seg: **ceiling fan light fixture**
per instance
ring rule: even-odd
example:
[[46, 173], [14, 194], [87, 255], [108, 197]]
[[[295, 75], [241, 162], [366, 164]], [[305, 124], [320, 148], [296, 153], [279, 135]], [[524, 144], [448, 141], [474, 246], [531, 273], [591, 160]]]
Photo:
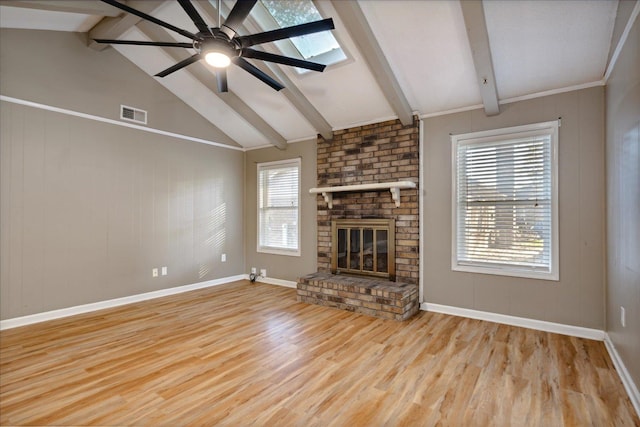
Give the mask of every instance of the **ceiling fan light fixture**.
[[229, 66], [231, 62], [231, 58], [237, 55], [235, 50], [229, 41], [217, 39], [208, 39], [198, 46], [206, 62], [210, 65], [216, 68], [225, 68]]
[[222, 52], [215, 51], [211, 51], [205, 54], [205, 61], [210, 65], [216, 68], [225, 68], [229, 66], [231, 62], [229, 56]]

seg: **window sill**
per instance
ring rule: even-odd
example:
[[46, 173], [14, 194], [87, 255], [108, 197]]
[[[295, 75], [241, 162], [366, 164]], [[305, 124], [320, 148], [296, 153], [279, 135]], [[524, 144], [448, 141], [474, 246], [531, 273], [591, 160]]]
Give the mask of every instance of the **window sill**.
[[559, 281], [559, 276], [558, 272], [550, 272], [536, 271], [505, 267], [489, 267], [465, 265], [454, 265], [452, 267], [452, 271], [483, 274], [506, 276], [517, 278], [522, 278], [551, 281]]
[[257, 250], [258, 253], [262, 253], [276, 255], [280, 255], [296, 257], [300, 257], [302, 255], [301, 254], [300, 250], [294, 251], [274, 248], [270, 248], [258, 247]]

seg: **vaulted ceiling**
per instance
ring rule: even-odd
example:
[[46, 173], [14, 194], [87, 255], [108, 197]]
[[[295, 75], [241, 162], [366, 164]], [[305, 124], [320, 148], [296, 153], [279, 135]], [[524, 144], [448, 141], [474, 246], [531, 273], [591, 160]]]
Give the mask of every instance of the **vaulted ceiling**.
[[[602, 84], [620, 34], [613, 26], [620, 6], [618, 0], [464, 0], [429, 1], [371, 0], [315, 0], [315, 4], [323, 17], [333, 17], [336, 28], [333, 32], [347, 56], [347, 60], [327, 67], [323, 73], [311, 72], [300, 74], [290, 67], [256, 61], [252, 63], [284, 84], [285, 89], [277, 92], [237, 67], [228, 68], [229, 93], [217, 93], [214, 71], [203, 60], [161, 79], [153, 75], [192, 54], [188, 50], [120, 45], [112, 47], [89, 42], [87, 49], [114, 49], [159, 82], [243, 147], [248, 149], [272, 145], [285, 149], [288, 143], [313, 138], [318, 134], [330, 138], [334, 130], [396, 118], [408, 123], [414, 114], [424, 117], [481, 107], [489, 115], [500, 114], [501, 105], [519, 99]], [[89, 38], [107, 38], [162, 41], [189, 41], [163, 28], [96, 0], [0, 0], [0, 27], [40, 29], [88, 33]], [[197, 32], [194, 24], [176, 1], [128, 0], [128, 5], [188, 31]], [[217, 19], [217, 1], [194, 0], [197, 10], [212, 27]], [[244, 35], [263, 31], [251, 14], [239, 32]], [[224, 18], [236, 1], [222, 0], [221, 13]], [[262, 45], [267, 52], [280, 53], [275, 45]]]

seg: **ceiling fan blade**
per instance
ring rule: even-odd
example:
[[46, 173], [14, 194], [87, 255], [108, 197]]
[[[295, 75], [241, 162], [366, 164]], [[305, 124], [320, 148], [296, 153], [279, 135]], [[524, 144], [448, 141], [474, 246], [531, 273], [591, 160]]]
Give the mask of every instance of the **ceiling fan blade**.
[[257, 0], [237, 0], [234, 6], [227, 17], [221, 29], [230, 39], [234, 37], [238, 29], [249, 14], [254, 5], [257, 3]]
[[96, 43], [113, 44], [131, 45], [150, 46], [173, 47], [188, 48], [193, 48], [193, 45], [190, 43], [168, 42], [137, 41], [120, 40], [112, 39], [93, 39]]
[[192, 33], [174, 26], [170, 24], [145, 13], [132, 8], [126, 5], [114, 0], [101, 0], [101, 1], [127, 12], [166, 28], [184, 36], [193, 40], [200, 40], [196, 35]]
[[219, 93], [224, 93], [228, 92], [227, 77], [227, 73], [225, 68], [218, 68], [220, 69], [216, 69], [216, 73], [217, 89]]
[[200, 32], [205, 32], [203, 33], [211, 34], [210, 30], [209, 28], [193, 5], [190, 0], [178, 0], [179, 3], [184, 10], [189, 16], [193, 22]]
[[241, 68], [248, 72], [268, 85], [277, 91], [278, 91], [284, 88], [284, 86], [250, 63], [244, 59], [240, 57], [233, 57], [232, 62]]
[[328, 18], [323, 20], [292, 26], [270, 31], [244, 36], [237, 37], [243, 48], [274, 41], [294, 37], [330, 30], [335, 28], [332, 18]]
[[164, 77], [201, 59], [202, 55], [198, 53], [190, 57], [183, 60], [172, 66], [160, 72], [155, 75], [157, 77]]
[[304, 60], [284, 56], [256, 50], [249, 48], [242, 49], [242, 56], [248, 58], [252, 58], [281, 64], [296, 67], [303, 68], [315, 71], [322, 72], [326, 67], [326, 65]]

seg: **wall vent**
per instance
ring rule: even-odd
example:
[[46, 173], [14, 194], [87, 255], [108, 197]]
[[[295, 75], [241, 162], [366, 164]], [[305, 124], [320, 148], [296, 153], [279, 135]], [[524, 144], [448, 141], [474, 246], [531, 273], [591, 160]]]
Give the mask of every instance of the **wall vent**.
[[120, 115], [120, 119], [142, 124], [147, 124], [147, 111], [142, 110], [135, 108], [123, 105], [121, 105]]

